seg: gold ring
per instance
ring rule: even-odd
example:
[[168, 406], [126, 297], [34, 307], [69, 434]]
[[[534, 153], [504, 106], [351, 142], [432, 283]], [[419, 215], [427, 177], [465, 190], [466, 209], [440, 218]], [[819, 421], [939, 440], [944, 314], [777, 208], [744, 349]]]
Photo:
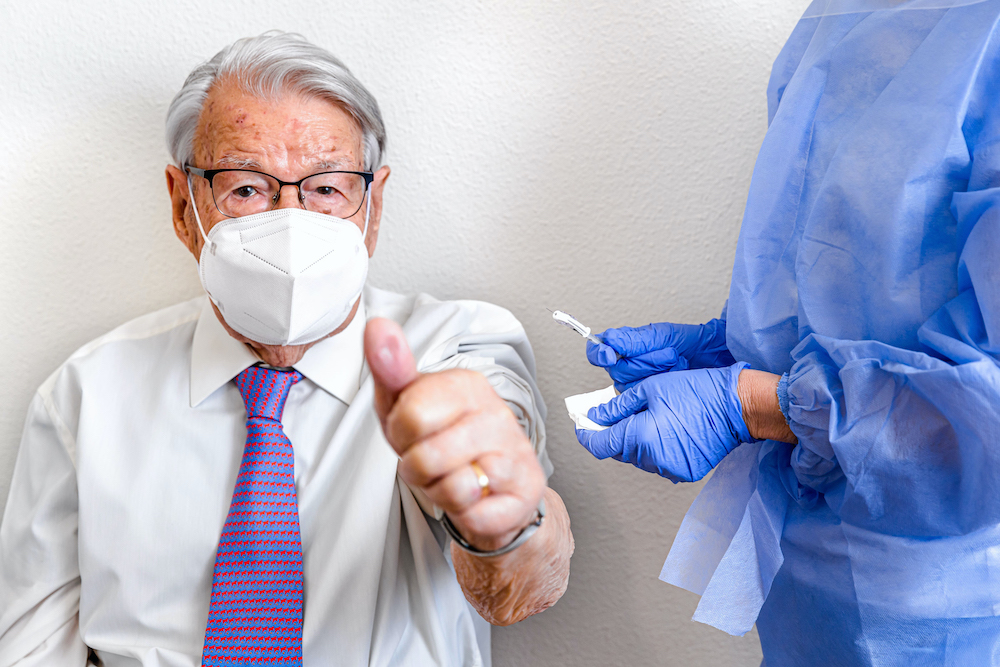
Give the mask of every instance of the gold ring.
[[481, 498], [487, 497], [490, 493], [490, 485], [488, 477], [481, 466], [477, 462], [473, 461], [470, 466], [477, 478], [477, 480], [481, 493]]

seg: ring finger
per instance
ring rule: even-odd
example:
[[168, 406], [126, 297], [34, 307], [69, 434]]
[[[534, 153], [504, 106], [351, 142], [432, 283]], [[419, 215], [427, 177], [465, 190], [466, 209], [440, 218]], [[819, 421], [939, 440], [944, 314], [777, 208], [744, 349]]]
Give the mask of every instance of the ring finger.
[[484, 474], [479, 474], [472, 465], [465, 465], [453, 471], [425, 489], [426, 494], [433, 502], [444, 510], [451, 513], [461, 513], [486, 496], [483, 486], [488, 489], [490, 495], [514, 492], [517, 486], [513, 475], [514, 462], [510, 457], [497, 453], [486, 453], [475, 462]]
[[503, 440], [512, 430], [520, 428], [513, 419], [512, 413], [504, 406], [501, 413], [480, 412], [468, 414], [447, 429], [425, 439], [412, 446], [402, 455], [400, 471], [403, 477], [408, 483], [421, 487], [429, 486], [451, 473], [467, 467], [469, 462], [484, 456], [488, 451], [504, 450]]

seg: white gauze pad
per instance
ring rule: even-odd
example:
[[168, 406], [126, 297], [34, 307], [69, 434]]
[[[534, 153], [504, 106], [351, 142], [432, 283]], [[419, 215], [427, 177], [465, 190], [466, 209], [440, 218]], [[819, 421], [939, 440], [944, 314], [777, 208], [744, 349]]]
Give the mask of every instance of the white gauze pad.
[[568, 397], [564, 399], [567, 410], [571, 419], [580, 429], [599, 431], [608, 428], [597, 424], [587, 417], [587, 413], [590, 408], [603, 404], [615, 397], [618, 393], [613, 385], [604, 389]]

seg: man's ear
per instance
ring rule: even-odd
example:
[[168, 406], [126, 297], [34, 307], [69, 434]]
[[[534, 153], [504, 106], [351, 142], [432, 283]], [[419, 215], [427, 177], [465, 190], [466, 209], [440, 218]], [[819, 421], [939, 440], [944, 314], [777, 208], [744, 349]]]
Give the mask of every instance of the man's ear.
[[367, 234], [365, 242], [369, 254], [369, 258], [373, 256], [377, 242], [383, 205], [383, 193], [386, 181], [389, 176], [391, 171], [388, 166], [384, 166], [374, 173], [374, 177], [370, 187], [371, 208]]
[[190, 203], [187, 177], [180, 169], [173, 165], [168, 164], [165, 173], [168, 190], [171, 200], [173, 228], [177, 237], [192, 254], [196, 260], [200, 257], [200, 236], [195, 224], [188, 214]]

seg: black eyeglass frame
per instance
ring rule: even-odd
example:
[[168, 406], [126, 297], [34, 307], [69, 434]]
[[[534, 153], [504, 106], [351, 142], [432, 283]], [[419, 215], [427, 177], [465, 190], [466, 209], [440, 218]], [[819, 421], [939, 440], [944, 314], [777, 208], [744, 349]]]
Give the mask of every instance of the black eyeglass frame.
[[[188, 164], [184, 166], [187, 172], [200, 176], [208, 181], [213, 197], [213, 202], [220, 213], [228, 218], [235, 218], [222, 212], [215, 198], [213, 183], [214, 178], [218, 173], [237, 171], [256, 173], [272, 179], [279, 183], [278, 190], [272, 199], [272, 209], [277, 203], [282, 188], [289, 185], [296, 186], [299, 202], [304, 201], [301, 189], [301, 185], [304, 181], [319, 175], [333, 173], [352, 174], [362, 176], [365, 181], [365, 192], [367, 196], [371, 184], [374, 178], [373, 172], [366, 172], [342, 170], [336, 170], [317, 172], [295, 182], [286, 182], [268, 173], [250, 169], [228, 168], [206, 170], [194, 167]], [[349, 217], [355, 216], [364, 204], [363, 198], [361, 204]]]

